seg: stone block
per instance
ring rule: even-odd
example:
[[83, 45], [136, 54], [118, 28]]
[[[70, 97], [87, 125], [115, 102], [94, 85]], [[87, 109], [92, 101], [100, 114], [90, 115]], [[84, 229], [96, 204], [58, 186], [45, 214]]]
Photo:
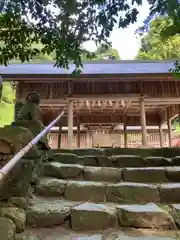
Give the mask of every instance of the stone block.
[[151, 148], [147, 147], [149, 148], [108, 148], [104, 149], [104, 151], [107, 156], [118, 155], [137, 155], [142, 157], [157, 156], [161, 157], [170, 158], [177, 156], [180, 156], [180, 148], [178, 147], [173, 147], [155, 148]]
[[171, 213], [175, 223], [179, 226], [180, 226], [180, 204], [172, 204], [171, 207], [171, 211], [172, 209]]
[[161, 184], [159, 188], [160, 198], [160, 202], [165, 203], [180, 203], [180, 183], [170, 183], [166, 184]]
[[107, 156], [103, 155], [99, 156], [97, 156], [97, 165], [103, 167], [113, 167], [113, 163], [111, 158]]
[[0, 238], [3, 240], [14, 240], [15, 237], [16, 227], [12, 220], [6, 218], [0, 217]]
[[166, 176], [170, 182], [179, 182], [180, 180], [180, 167], [176, 166], [178, 167], [175, 166], [173, 167], [168, 167], [164, 168], [166, 169]]
[[28, 208], [27, 215], [27, 223], [29, 226], [36, 227], [53, 227], [53, 226], [62, 224], [70, 215], [71, 209], [71, 207], [65, 206], [57, 201], [58, 202], [43, 201], [45, 202], [39, 202]]
[[65, 197], [67, 200], [78, 201], [86, 201], [99, 202], [103, 202], [106, 200], [105, 195], [105, 185], [102, 183], [87, 181], [69, 181], [66, 187], [65, 196]]
[[169, 166], [170, 164], [170, 162], [168, 158], [155, 156], [150, 156], [152, 157], [147, 157], [145, 158], [145, 162], [148, 167], [156, 167], [165, 166]]
[[7, 175], [6, 179], [0, 187], [0, 199], [5, 200], [7, 200], [13, 196], [16, 197], [23, 197], [27, 195], [28, 189], [32, 181], [33, 175], [35, 168], [34, 160], [26, 159], [21, 159]]
[[83, 158], [80, 157], [75, 154], [69, 153], [55, 153], [53, 157], [53, 161], [56, 162], [62, 163], [65, 164], [76, 164], [81, 163], [83, 162]]
[[58, 196], [59, 197], [64, 195], [67, 183], [67, 181], [58, 179], [48, 178], [42, 178], [40, 182], [36, 187], [36, 193], [40, 195], [50, 197], [54, 196]]
[[168, 182], [168, 180], [166, 177], [166, 173], [165, 168], [161, 167], [151, 167], [146, 168], [127, 168], [123, 170], [123, 180], [126, 182], [134, 182], [151, 183], [159, 183]]
[[145, 162], [143, 158], [139, 156], [133, 155], [115, 155], [110, 158], [112, 162], [113, 162], [116, 167], [124, 168], [125, 167], [143, 167], [145, 166]]
[[170, 165], [173, 166], [180, 166], [180, 156], [175, 156], [177, 157], [173, 157], [170, 162]]
[[72, 229], [75, 230], [83, 230], [81, 231], [88, 230], [99, 230], [104, 229], [113, 228], [117, 227], [118, 224], [117, 213], [115, 208], [109, 207], [103, 204], [83, 203], [83, 204], [73, 207], [71, 213], [71, 221]]
[[97, 160], [97, 156], [91, 155], [86, 155], [82, 158], [84, 158], [84, 165], [87, 166], [98, 166], [99, 165]]
[[147, 228], [158, 229], [172, 229], [174, 228], [172, 218], [169, 214], [155, 204], [151, 203], [147, 203], [149, 204], [139, 205], [119, 205], [117, 208], [120, 225], [124, 227]]
[[159, 202], [159, 195], [157, 187], [149, 184], [135, 183], [118, 183], [116, 184], [110, 184], [106, 187], [107, 201], [119, 203], [129, 204], [138, 203], [142, 204], [150, 202], [156, 203]]
[[82, 174], [84, 169], [84, 166], [75, 164], [64, 164], [56, 162], [52, 162], [44, 165], [44, 175], [46, 176], [58, 178], [63, 179], [69, 179], [76, 178]]
[[8, 202], [9, 202], [11, 206], [13, 206], [24, 209], [25, 211], [27, 209], [28, 205], [27, 200], [25, 198], [21, 197], [13, 197], [11, 198], [10, 198]]
[[[0, 153], [4, 153], [4, 154], [8, 152], [14, 155], [15, 154], [17, 153], [31, 141], [34, 137], [32, 133], [29, 129], [23, 127], [10, 125], [2, 128], [0, 128]], [[26, 154], [26, 158], [33, 158], [39, 156], [38, 150], [36, 146], [33, 146], [30, 151]]]
[[115, 168], [97, 167], [85, 167], [84, 172], [84, 179], [90, 181], [103, 181], [116, 182], [120, 182], [122, 180], [122, 176], [121, 169]]
[[16, 232], [20, 232], [24, 231], [26, 223], [26, 213], [24, 209], [22, 209], [15, 207], [1, 207], [0, 210], [0, 217], [4, 217], [8, 218], [13, 221], [16, 226]]
[[104, 154], [104, 149], [100, 148], [102, 149], [98, 148], [88, 148], [90, 149], [86, 148], [81, 148], [79, 149], [73, 149], [72, 152], [80, 156], [85, 156], [90, 155], [99, 156]]

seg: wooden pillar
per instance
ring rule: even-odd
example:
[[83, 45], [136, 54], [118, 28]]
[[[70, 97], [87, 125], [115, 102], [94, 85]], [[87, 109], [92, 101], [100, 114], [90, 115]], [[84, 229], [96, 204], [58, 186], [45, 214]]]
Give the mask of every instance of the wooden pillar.
[[73, 139], [73, 101], [71, 100], [69, 100], [68, 105], [68, 148], [71, 149], [72, 149]]
[[77, 119], [77, 148], [80, 148], [80, 139], [81, 141], [80, 136], [81, 138], [80, 133], [80, 123], [78, 117]]
[[160, 147], [163, 147], [164, 143], [163, 129], [162, 124], [159, 124], [159, 135], [160, 143]]
[[125, 116], [124, 119], [124, 125], [123, 123], [124, 130], [123, 128], [124, 132], [123, 130], [124, 136], [124, 147], [127, 148], [128, 147], [128, 143], [127, 132], [127, 116]]
[[172, 145], [172, 131], [171, 118], [168, 117], [167, 123], [168, 129], [168, 135], [169, 143], [169, 147], [173, 146]]
[[140, 120], [141, 124], [142, 138], [142, 145], [146, 146], [148, 145], [147, 136], [146, 121], [146, 117], [145, 108], [144, 99], [142, 96], [139, 100], [140, 108]]
[[62, 148], [61, 147], [61, 142], [62, 130], [62, 126], [63, 125], [59, 124], [58, 138], [58, 149]]

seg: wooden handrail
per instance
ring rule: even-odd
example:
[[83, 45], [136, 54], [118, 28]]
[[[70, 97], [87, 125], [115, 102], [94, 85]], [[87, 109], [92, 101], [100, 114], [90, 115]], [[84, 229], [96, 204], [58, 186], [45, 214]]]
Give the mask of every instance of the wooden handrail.
[[2, 182], [5, 177], [13, 168], [28, 151], [42, 138], [51, 128], [53, 126], [57, 123], [64, 114], [64, 111], [62, 111], [61, 114], [60, 113], [56, 119], [55, 119], [46, 127], [30, 142], [14, 156], [7, 164], [0, 169], [0, 183]]

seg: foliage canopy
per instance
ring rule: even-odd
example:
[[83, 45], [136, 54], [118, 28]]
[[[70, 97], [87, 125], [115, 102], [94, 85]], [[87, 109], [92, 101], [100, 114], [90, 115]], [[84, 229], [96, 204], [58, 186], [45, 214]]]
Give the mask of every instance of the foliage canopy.
[[[149, 23], [156, 17], [158, 16], [162, 16], [166, 18], [169, 24], [166, 24], [161, 30], [160, 34], [163, 40], [164, 39], [165, 40], [178, 34], [180, 34], [180, 1], [178, 0], [148, 0], [148, 2], [150, 5], [150, 14], [147, 19], [146, 18], [145, 24], [141, 30], [143, 30], [147, 31]], [[175, 63], [175, 69], [173, 69], [170, 71], [179, 75], [180, 73], [180, 64], [179, 57]]]
[[[5, 0], [1, 2], [0, 30], [0, 41], [2, 44], [0, 48], [0, 64], [7, 65], [10, 60], [19, 58], [22, 62], [29, 61], [35, 56], [40, 54], [49, 55], [54, 54], [55, 61], [57, 67], [63, 67], [67, 68], [69, 63], [75, 63], [78, 69], [82, 66], [81, 61], [81, 56], [84, 55], [91, 59], [91, 54], [82, 47], [83, 43], [90, 40], [94, 41], [98, 44], [103, 45], [109, 44], [108, 40], [115, 25], [124, 28], [130, 24], [135, 22], [138, 14], [137, 5], [142, 4], [142, 0], [134, 0], [130, 1], [126, 0], [63, 0]], [[43, 44], [41, 49], [34, 47], [34, 44]]]
[[163, 30], [168, 28], [172, 24], [172, 20], [168, 18], [164, 17], [159, 17], [157, 18], [151, 22], [148, 32], [143, 34], [141, 40], [141, 47], [138, 53], [137, 59], [141, 59], [160, 60], [180, 59], [180, 34], [176, 34], [176, 35], [165, 38], [162, 38], [161, 33]]

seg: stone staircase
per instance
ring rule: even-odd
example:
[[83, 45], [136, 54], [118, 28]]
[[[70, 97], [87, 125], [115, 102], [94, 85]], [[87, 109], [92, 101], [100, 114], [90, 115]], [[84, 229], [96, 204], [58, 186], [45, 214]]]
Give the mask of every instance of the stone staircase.
[[[90, 240], [98, 240], [102, 239], [107, 240], [131, 240], [149, 239], [149, 233], [151, 240], [160, 239], [162, 238], [155, 235], [161, 231], [166, 231], [162, 240], [179, 239], [180, 235], [178, 231], [180, 224], [180, 166], [180, 157], [176, 156], [167, 157], [155, 156], [148, 157], [137, 155], [114, 155], [105, 150], [93, 149], [88, 150], [76, 150], [72, 151], [64, 150], [54, 151], [50, 153], [51, 162], [44, 163], [44, 173], [35, 189], [35, 197], [32, 201], [32, 205], [27, 209], [27, 222], [28, 228], [24, 233], [17, 235], [18, 239], [32, 239], [26, 236], [34, 235], [34, 239], [53, 240], [58, 240], [62, 239], [67, 240], [73, 239]], [[148, 228], [148, 233], [135, 236], [123, 235], [129, 228], [132, 231], [146, 231]], [[173, 237], [166, 236], [173, 232]], [[63, 231], [67, 231], [63, 236]]]

